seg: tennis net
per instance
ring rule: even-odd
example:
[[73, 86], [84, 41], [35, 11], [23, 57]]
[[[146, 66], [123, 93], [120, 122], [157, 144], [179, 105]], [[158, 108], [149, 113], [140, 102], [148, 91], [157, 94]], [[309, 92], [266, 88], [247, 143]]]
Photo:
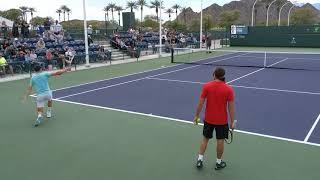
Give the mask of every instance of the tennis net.
[[274, 52], [252, 51], [244, 51], [224, 50], [220, 50], [200, 51], [199, 49], [179, 48], [175, 48], [171, 54], [172, 63], [194, 64], [201, 65], [225, 66], [244, 67], [268, 68], [302, 70], [320, 71], [320, 53], [307, 52], [309, 53], [297, 52]]

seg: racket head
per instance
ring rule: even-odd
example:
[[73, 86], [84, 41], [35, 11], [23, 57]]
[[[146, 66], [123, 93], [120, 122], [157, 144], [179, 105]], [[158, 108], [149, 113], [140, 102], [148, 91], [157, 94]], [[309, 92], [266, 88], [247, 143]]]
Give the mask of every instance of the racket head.
[[225, 138], [225, 142], [228, 144], [231, 144], [233, 140], [233, 131], [234, 130], [230, 129], [228, 131], [228, 138]]

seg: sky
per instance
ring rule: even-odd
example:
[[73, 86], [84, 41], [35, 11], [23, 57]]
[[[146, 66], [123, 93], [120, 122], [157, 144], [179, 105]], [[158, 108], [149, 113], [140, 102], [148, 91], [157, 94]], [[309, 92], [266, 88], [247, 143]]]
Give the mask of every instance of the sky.
[[[62, 5], [67, 5], [72, 11], [69, 19], [83, 19], [83, 0], [21, 0], [0, 0], [1, 2], [0, 10], [4, 10], [12, 8], [17, 8], [21, 6], [35, 7], [36, 11], [33, 16], [40, 16], [44, 17], [48, 16], [58, 19], [58, 15], [54, 12]], [[112, 2], [125, 8], [127, 0], [86, 0], [87, 14], [87, 20], [104, 20], [104, 13], [101, 9], [109, 3]], [[176, 3], [184, 7], [191, 7], [195, 11], [199, 12], [201, 9], [201, 5], [200, 0], [163, 0], [166, 8], [172, 7]], [[230, 0], [203, 0], [203, 6], [204, 8], [214, 3], [221, 5], [232, 1]], [[301, 3], [319, 3], [319, 0], [289, 0], [293, 2], [295, 1]], [[144, 15], [156, 15], [154, 10], [148, 9], [150, 8], [145, 8]], [[169, 20], [168, 14], [163, 13], [163, 20]], [[136, 13], [136, 18], [140, 18], [140, 11], [138, 10], [134, 12]], [[119, 19], [117, 13], [114, 12], [115, 20]], [[146, 1], [150, 3], [150, 0]]]

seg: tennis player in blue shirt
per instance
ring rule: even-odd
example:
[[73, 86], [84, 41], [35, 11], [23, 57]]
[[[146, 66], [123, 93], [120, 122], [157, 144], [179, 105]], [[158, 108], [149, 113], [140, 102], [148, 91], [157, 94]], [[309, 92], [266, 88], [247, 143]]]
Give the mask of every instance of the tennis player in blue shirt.
[[34, 128], [41, 124], [43, 120], [43, 116], [44, 108], [46, 102], [48, 103], [48, 107], [47, 112], [46, 114], [47, 118], [51, 118], [52, 102], [52, 92], [49, 87], [48, 79], [52, 76], [58, 76], [70, 70], [71, 69], [66, 69], [54, 72], [42, 72], [41, 67], [37, 65], [34, 69], [36, 73], [31, 78], [29, 87], [28, 87], [26, 95], [24, 97], [24, 102], [27, 98], [27, 97], [31, 95], [33, 89], [36, 89], [35, 90], [37, 97], [36, 96], [37, 111], [38, 115], [36, 120], [34, 124]]

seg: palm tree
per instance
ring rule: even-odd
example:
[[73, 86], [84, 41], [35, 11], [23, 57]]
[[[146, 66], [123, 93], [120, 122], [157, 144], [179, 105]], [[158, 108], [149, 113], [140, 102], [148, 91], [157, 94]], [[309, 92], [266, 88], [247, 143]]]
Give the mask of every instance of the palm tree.
[[68, 22], [70, 19], [69, 20], [70, 17], [71, 9], [69, 8], [67, 8], [66, 11], [68, 18]]
[[118, 13], [119, 21], [119, 27], [120, 25], [120, 20], [121, 16], [120, 18], [121, 11], [125, 10], [120, 6], [116, 6], [115, 9]]
[[105, 21], [109, 21], [109, 13], [110, 9], [109, 6], [105, 6], [103, 10], [105, 13]]
[[128, 1], [127, 4], [127, 8], [130, 8], [131, 12], [133, 12], [133, 9], [137, 9], [137, 6], [136, 2], [132, 1]]
[[65, 22], [65, 18], [66, 10], [69, 8], [65, 5], [63, 5], [59, 8], [62, 10], [64, 16], [64, 20]]
[[108, 5], [111, 11], [112, 15], [112, 21], [114, 21], [114, 13], [116, 6], [114, 3], [109, 3]]
[[33, 19], [33, 12], [36, 12], [36, 9], [32, 7], [31, 8], [30, 6], [29, 11], [31, 15], [31, 19]]
[[156, 10], [157, 18], [157, 22], [159, 22], [159, 8], [161, 8], [163, 7], [160, 7], [161, 3], [159, 0], [155, 0], [150, 2], [151, 4], [150, 8], [154, 9], [153, 8]]
[[178, 14], [178, 10], [180, 10], [181, 6], [177, 4], [176, 4], [171, 8], [174, 9], [175, 9], [176, 16], [176, 20], [177, 20]]
[[171, 22], [171, 14], [175, 12], [170, 8], [166, 10], [166, 13], [170, 14], [169, 15], [169, 19]]
[[22, 11], [23, 20], [27, 21], [27, 14], [26, 13], [28, 9], [29, 8], [25, 6], [22, 6], [18, 8]]
[[62, 10], [61, 9], [57, 9], [56, 12], [57, 14], [58, 12], [59, 18], [59, 23], [61, 20], [61, 16]]
[[107, 20], [109, 20], [109, 13], [108, 13], [110, 9], [109, 6], [105, 6], [103, 10], [105, 13], [105, 21], [106, 35], [107, 33]]
[[146, 0], [138, 0], [136, 4], [140, 6], [141, 14], [141, 24], [143, 21], [143, 10], [144, 6], [147, 6], [147, 4]]

